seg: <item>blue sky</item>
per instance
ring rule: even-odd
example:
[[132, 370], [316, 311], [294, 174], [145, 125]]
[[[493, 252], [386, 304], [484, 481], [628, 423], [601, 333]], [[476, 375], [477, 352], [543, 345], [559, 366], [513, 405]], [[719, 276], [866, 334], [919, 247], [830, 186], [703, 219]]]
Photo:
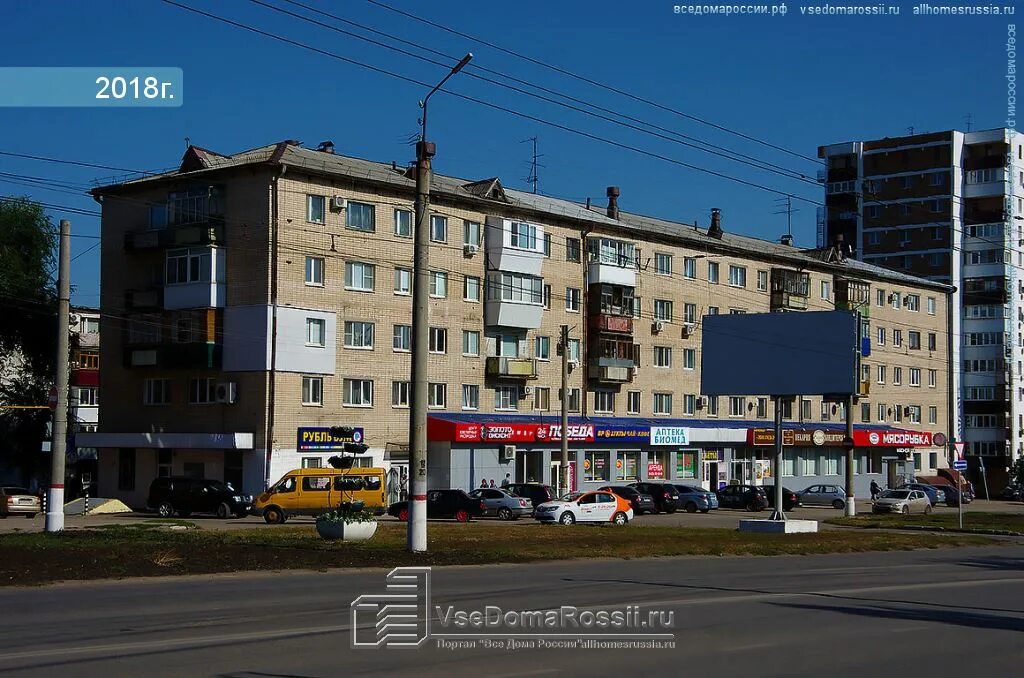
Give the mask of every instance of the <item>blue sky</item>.
[[[969, 112], [975, 129], [1001, 126], [1005, 117], [1006, 17], [915, 17], [906, 3], [899, 17], [801, 16], [795, 4], [786, 16], [675, 16], [670, 2], [577, 1], [496, 3], [386, 1], [391, 4], [538, 59], [813, 158], [819, 144], [848, 140], [962, 127]], [[413, 157], [405, 139], [416, 131], [421, 88], [198, 16], [156, 0], [69, 2], [7, 1], [0, 36], [3, 65], [180, 66], [185, 74], [184, 107], [160, 109], [0, 109], [1, 150], [141, 169], [176, 166], [189, 136], [193, 143], [227, 153], [293, 137], [311, 146], [330, 138], [340, 153], [403, 164]], [[508, 187], [527, 189], [529, 137], [539, 136], [541, 190], [547, 194], [604, 204], [605, 186], [620, 185], [622, 209], [707, 225], [709, 208], [722, 207], [724, 228], [773, 239], [785, 232], [785, 215], [774, 215], [776, 195], [443, 95], [431, 100], [430, 137], [438, 144], [437, 171], [473, 179], [498, 175]], [[306, 3], [457, 57], [473, 50], [476, 63], [729, 149], [814, 176], [818, 165], [629, 100], [391, 13], [364, 0], [302, 0]], [[451, 89], [575, 129], [819, 202], [820, 187], [733, 162], [565, 110], [460, 74]], [[282, 15], [244, 0], [180, 0], [187, 4], [420, 80], [435, 82], [445, 70]], [[0, 172], [85, 184], [117, 173], [0, 156]], [[75, 303], [98, 304], [98, 252], [81, 253], [96, 242], [80, 237], [73, 241]], [[0, 182], [0, 195], [26, 195], [50, 203], [96, 210], [92, 198]], [[794, 231], [798, 245], [814, 245], [815, 204], [795, 200]], [[98, 234], [97, 218], [70, 214], [76, 234]]]

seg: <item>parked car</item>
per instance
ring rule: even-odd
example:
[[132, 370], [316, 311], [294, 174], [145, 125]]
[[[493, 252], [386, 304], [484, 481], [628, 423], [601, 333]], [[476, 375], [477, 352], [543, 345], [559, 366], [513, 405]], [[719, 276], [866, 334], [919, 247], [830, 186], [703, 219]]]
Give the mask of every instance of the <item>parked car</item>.
[[[783, 493], [783, 511], [789, 511], [794, 509], [800, 505], [799, 495], [783, 485], [782, 491]], [[768, 502], [768, 508], [774, 508], [775, 496], [775, 485], [766, 485], [761, 487]]]
[[761, 487], [749, 485], [737, 485], [728, 485], [716, 492], [720, 505], [724, 508], [737, 508], [757, 512], [761, 511], [768, 507], [768, 501]]
[[171, 476], [153, 479], [147, 497], [147, 507], [165, 518], [177, 515], [185, 517], [193, 513], [216, 514], [219, 518], [240, 517], [247, 515], [252, 507], [252, 496], [240, 493], [229, 484], [216, 480], [195, 478], [180, 476]]
[[1006, 486], [1000, 493], [998, 496], [999, 499], [1009, 501], [1024, 501], [1024, 487], [1012, 484]]
[[543, 503], [536, 508], [535, 519], [545, 523], [557, 522], [564, 525], [571, 525], [577, 522], [595, 522], [600, 523], [609, 522], [619, 525], [623, 525], [633, 518], [634, 513], [629, 501], [609, 491], [600, 490], [569, 495], [562, 499]]
[[719, 502], [716, 494], [712, 492], [699, 487], [677, 484], [673, 484], [679, 493], [678, 505], [689, 513], [694, 513], [698, 510], [703, 513], [707, 513], [712, 510], [719, 508]]
[[906, 489], [919, 490], [924, 492], [928, 498], [932, 506], [945, 502], [945, 492], [937, 487], [924, 483], [919, 483], [915, 482], [904, 485], [899, 489]]
[[837, 485], [832, 485], [824, 484], [822, 485], [812, 485], [802, 491], [797, 493], [799, 501], [802, 506], [830, 506], [836, 509], [844, 510], [846, 503], [845, 490]]
[[555, 492], [551, 486], [539, 483], [531, 483], [513, 483], [503, 489], [505, 489], [512, 494], [529, 499], [533, 509], [545, 502], [553, 500], [556, 498]]
[[[486, 510], [484, 500], [473, 498], [463, 490], [457, 489], [428, 490], [427, 497], [427, 518], [453, 518], [459, 522], [468, 522], [471, 518], [483, 515]], [[388, 508], [388, 514], [406, 522], [409, 518], [409, 501], [401, 501], [393, 504]]]
[[885, 490], [872, 506], [872, 513], [899, 513], [906, 515], [913, 513], [931, 514], [932, 505], [925, 491], [916, 489], [900, 489], [896, 490]]
[[0, 518], [6, 518], [12, 515], [23, 515], [27, 518], [32, 518], [41, 511], [41, 502], [39, 496], [22, 487], [10, 486], [1, 486], [0, 491]]
[[521, 517], [530, 515], [533, 509], [532, 504], [529, 499], [514, 495], [503, 489], [491, 488], [479, 488], [468, 493], [471, 498], [482, 501], [484, 508], [483, 516], [494, 516], [502, 520], [515, 520]]
[[315, 516], [337, 507], [344, 502], [363, 502], [364, 509], [379, 515], [384, 513], [386, 504], [385, 489], [387, 472], [384, 468], [356, 467], [345, 469], [319, 467], [296, 469], [288, 472], [270, 488], [255, 498], [252, 512], [263, 516], [267, 523], [283, 523], [290, 517], [297, 515]]
[[628, 501], [635, 515], [641, 515], [645, 513], [655, 513], [657, 509], [654, 499], [650, 495], [642, 493], [632, 487], [624, 486], [606, 486], [598, 489], [604, 491], [609, 491]]
[[662, 482], [652, 482], [635, 482], [628, 485], [641, 493], [650, 495], [653, 499], [658, 512], [669, 513], [674, 513], [679, 506], [679, 496], [678, 491], [673, 484]]
[[957, 507], [961, 496], [963, 497], [964, 505], [970, 504], [974, 498], [969, 489], [961, 493], [955, 485], [942, 485], [941, 488], [945, 495], [944, 499], [946, 506]]

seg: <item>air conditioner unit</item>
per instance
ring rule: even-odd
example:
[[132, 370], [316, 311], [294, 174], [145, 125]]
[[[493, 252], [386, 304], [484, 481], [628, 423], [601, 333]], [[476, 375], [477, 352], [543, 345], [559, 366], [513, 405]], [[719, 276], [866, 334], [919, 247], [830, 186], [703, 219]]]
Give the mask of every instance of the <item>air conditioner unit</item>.
[[697, 410], [702, 410], [704, 407], [704, 398], [699, 396], [696, 400], [695, 406]]
[[514, 462], [516, 453], [516, 449], [515, 445], [504, 445], [501, 450], [500, 461], [505, 462]]
[[908, 296], [904, 296], [902, 300], [902, 304], [904, 307], [908, 307], [910, 303], [910, 297]]
[[215, 400], [219, 403], [232, 404], [236, 402], [237, 398], [237, 382], [218, 382], [215, 391]]
[[533, 395], [533, 387], [531, 386], [524, 386], [523, 389], [523, 395], [526, 397]]
[[471, 256], [475, 254], [479, 251], [479, 246], [475, 244], [464, 244], [463, 251], [465, 256]]
[[895, 294], [890, 294], [888, 297], [888, 303], [890, 303], [891, 304], [896, 298]]
[[684, 323], [682, 327], [682, 338], [689, 338], [692, 334], [695, 328], [695, 323]]
[[664, 328], [664, 321], [658, 321], [652, 322], [652, 333], [660, 333]]
[[337, 210], [347, 209], [347, 199], [340, 196], [336, 196], [331, 198], [331, 208]]

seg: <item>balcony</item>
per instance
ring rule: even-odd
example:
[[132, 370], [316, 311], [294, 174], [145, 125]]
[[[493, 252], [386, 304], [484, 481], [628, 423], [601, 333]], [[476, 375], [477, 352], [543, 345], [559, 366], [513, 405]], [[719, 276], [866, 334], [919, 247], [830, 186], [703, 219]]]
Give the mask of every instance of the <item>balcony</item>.
[[591, 316], [590, 324], [592, 331], [622, 334], [633, 334], [633, 318], [630, 316], [625, 316], [601, 313], [596, 315]]
[[614, 285], [635, 288], [638, 257], [636, 246], [630, 242], [605, 238], [593, 238], [588, 241], [588, 287], [599, 284]]
[[485, 370], [488, 377], [507, 379], [531, 380], [537, 378], [537, 360], [533, 358], [523, 358], [495, 357], [487, 357]]
[[171, 247], [224, 245], [224, 226], [220, 224], [191, 224], [171, 227], [160, 230], [149, 230], [129, 232], [125, 234], [125, 248], [128, 252]]
[[787, 269], [780, 269], [776, 268], [771, 271], [771, 311], [790, 310], [807, 310], [810, 290], [809, 274]]
[[639, 356], [640, 350], [639, 345], [628, 341], [598, 338], [591, 343], [591, 349], [589, 353], [589, 363], [592, 368], [622, 368], [631, 369], [639, 364]]
[[190, 343], [186, 344], [162, 344], [124, 348], [124, 364], [126, 368], [139, 367], [151, 367], [181, 369], [220, 369], [222, 365], [222, 346], [214, 343]]
[[628, 367], [614, 367], [607, 366], [594, 369], [591, 373], [594, 380], [598, 382], [609, 383], [616, 383], [618, 384], [631, 382], [633, 377], [633, 369]]
[[125, 304], [128, 311], [155, 311], [163, 308], [163, 291], [160, 287], [141, 290], [127, 290]]
[[978, 169], [968, 171], [965, 183], [963, 187], [963, 197], [968, 198], [975, 198], [993, 196], [1000, 196], [1004, 193], [1006, 174], [1005, 169], [1000, 168]]
[[70, 373], [70, 383], [75, 386], [99, 386], [99, 369], [73, 369]]

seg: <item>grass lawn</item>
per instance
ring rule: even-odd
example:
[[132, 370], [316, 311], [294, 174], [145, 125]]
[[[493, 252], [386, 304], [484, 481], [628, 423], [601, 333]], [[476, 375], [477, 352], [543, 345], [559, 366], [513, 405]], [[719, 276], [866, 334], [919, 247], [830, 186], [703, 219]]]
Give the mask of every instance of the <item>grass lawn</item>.
[[[907, 516], [889, 514], [867, 515], [859, 515], [855, 517], [841, 517], [824, 521], [831, 524], [871, 528], [889, 528], [907, 526], [945, 528], [959, 529], [958, 515], [954, 511], [927, 515], [915, 514]], [[1005, 513], [983, 513], [967, 510], [964, 514], [964, 529], [977, 530], [1010, 531], [1024, 534], [1024, 515]]]
[[[962, 535], [899, 534], [884, 532], [828, 531], [815, 534], [775, 535], [741, 534], [733, 530], [674, 527], [553, 526], [529, 525], [510, 530], [502, 525], [431, 523], [429, 529], [429, 553], [416, 556], [405, 551], [405, 524], [380, 523], [372, 541], [359, 543], [327, 542], [318, 537], [313, 526], [221, 531], [179, 528], [188, 521], [148, 521], [142, 524], [70, 531], [57, 535], [22, 533], [0, 535], [0, 585], [29, 585], [71, 580], [289, 569], [311, 569], [500, 563], [599, 557], [625, 558], [692, 555], [754, 555], [809, 554], [949, 547], [992, 543], [983, 537]], [[177, 522], [179, 529], [168, 529]]]

